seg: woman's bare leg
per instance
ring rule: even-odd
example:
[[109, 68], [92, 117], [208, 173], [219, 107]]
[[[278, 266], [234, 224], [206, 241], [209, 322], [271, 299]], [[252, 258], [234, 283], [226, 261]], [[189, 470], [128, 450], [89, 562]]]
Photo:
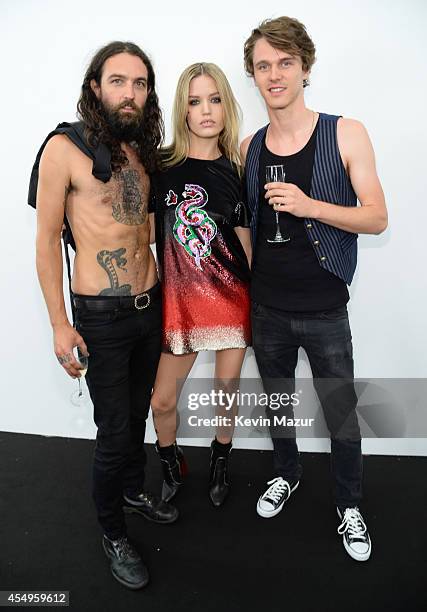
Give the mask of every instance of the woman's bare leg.
[[[230, 393], [234, 393], [237, 391], [240, 378], [241, 370], [246, 350], [237, 348], [235, 349], [227, 349], [216, 352], [215, 374], [216, 386], [225, 392]], [[236, 414], [237, 404], [235, 402], [231, 409], [226, 411], [224, 407], [218, 407], [216, 413], [217, 415], [226, 417], [231, 419], [232, 423], [230, 427], [226, 426], [217, 428], [216, 439], [223, 444], [228, 444], [232, 439], [234, 428], [234, 415]]]
[[154, 422], [160, 447], [170, 446], [175, 442], [177, 425], [176, 405], [178, 400], [176, 383], [178, 379], [186, 379], [197, 357], [197, 353], [193, 353], [184, 355], [175, 355], [167, 353], [162, 353], [159, 364], [151, 400], [151, 404]]

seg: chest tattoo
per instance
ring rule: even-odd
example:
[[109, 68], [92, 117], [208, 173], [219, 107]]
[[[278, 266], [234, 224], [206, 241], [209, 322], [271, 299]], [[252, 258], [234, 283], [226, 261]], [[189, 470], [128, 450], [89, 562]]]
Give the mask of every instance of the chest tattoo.
[[113, 193], [112, 212], [113, 218], [118, 222], [127, 225], [140, 225], [144, 223], [147, 217], [147, 200], [143, 191], [143, 182], [140, 175], [135, 169], [130, 168], [126, 168], [121, 171], [117, 177], [117, 186]]

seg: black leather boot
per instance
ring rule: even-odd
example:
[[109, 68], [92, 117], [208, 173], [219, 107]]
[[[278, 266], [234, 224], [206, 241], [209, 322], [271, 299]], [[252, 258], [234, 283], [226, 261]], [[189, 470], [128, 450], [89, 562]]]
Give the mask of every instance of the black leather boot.
[[142, 491], [140, 494], [130, 497], [123, 493], [123, 510], [127, 513], [136, 513], [153, 522], [166, 524], [175, 522], [179, 515], [178, 511], [173, 505], [169, 504], [162, 500], [158, 496], [146, 491]]
[[209, 496], [214, 506], [218, 507], [224, 502], [229, 492], [230, 486], [228, 481], [229, 459], [231, 451], [231, 443], [227, 445], [221, 444], [215, 439], [211, 445], [210, 475], [209, 482]]
[[148, 583], [149, 577], [148, 571], [139, 554], [134, 547], [129, 541], [125, 535], [117, 540], [110, 540], [104, 535], [102, 543], [105, 552], [110, 561], [110, 568], [113, 575], [119, 582], [128, 588], [134, 590], [142, 588]]
[[[160, 457], [164, 479], [162, 487], [162, 500], [166, 502], [170, 501], [176, 494], [183, 481], [183, 477], [187, 474], [188, 470], [182, 449], [175, 443], [170, 447], [160, 447], [157, 440], [155, 446], [155, 447]], [[165, 448], [167, 449], [165, 453]]]

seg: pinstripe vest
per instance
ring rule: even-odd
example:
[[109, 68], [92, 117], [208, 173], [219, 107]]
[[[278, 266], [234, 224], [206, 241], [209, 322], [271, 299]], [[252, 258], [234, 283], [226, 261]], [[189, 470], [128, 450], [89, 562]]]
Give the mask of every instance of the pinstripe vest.
[[[310, 194], [313, 199], [330, 203], [351, 206], [357, 206], [357, 198], [343, 165], [337, 143], [337, 121], [339, 117], [320, 113], [317, 133], [317, 137]], [[306, 218], [304, 222], [308, 237], [321, 266], [343, 280], [349, 285], [353, 278], [357, 262], [357, 234], [352, 233], [342, 230], [312, 219]], [[253, 137], [248, 149], [245, 168], [248, 203], [252, 215], [251, 222], [251, 234], [252, 244], [255, 250], [257, 234], [259, 199], [259, 161], [262, 144], [267, 130], [268, 125], [260, 129]]]

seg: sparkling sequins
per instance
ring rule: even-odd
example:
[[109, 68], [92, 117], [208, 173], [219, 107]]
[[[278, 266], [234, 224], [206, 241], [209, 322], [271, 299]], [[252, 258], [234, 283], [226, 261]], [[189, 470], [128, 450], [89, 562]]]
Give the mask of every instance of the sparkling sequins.
[[[250, 305], [249, 283], [250, 273], [245, 254], [234, 229], [235, 221], [243, 224], [242, 205], [238, 207], [240, 200], [240, 180], [232, 165], [224, 159], [207, 163], [202, 160], [187, 159], [184, 163], [166, 170], [157, 176], [156, 199], [160, 206], [156, 209], [157, 239], [157, 250], [160, 261], [163, 297], [163, 351], [179, 355], [198, 351], [243, 348], [251, 344]], [[215, 166], [215, 174], [208, 170]]]
[[248, 344], [249, 338], [245, 337], [245, 331], [241, 325], [239, 328], [228, 326], [217, 326], [215, 327], [202, 327], [189, 330], [166, 331], [164, 336], [166, 348], [170, 352], [177, 355], [206, 350], [222, 350], [230, 348], [245, 348]]

